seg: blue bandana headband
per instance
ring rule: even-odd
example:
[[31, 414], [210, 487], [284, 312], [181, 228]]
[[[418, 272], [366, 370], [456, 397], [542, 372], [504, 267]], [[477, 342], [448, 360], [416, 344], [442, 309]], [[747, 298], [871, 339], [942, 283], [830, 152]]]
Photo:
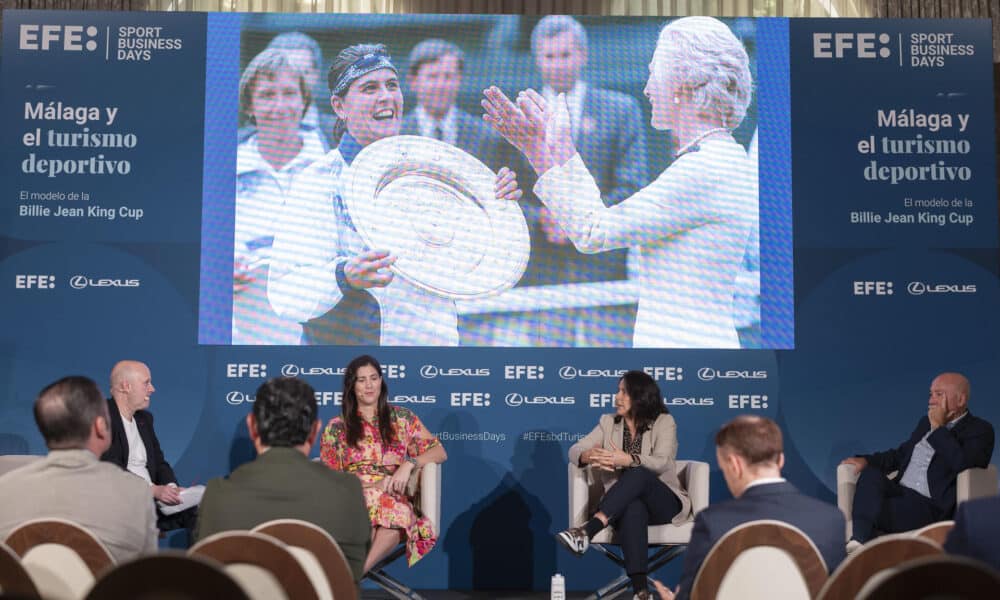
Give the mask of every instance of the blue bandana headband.
[[393, 64], [390, 58], [384, 54], [376, 53], [370, 53], [364, 55], [344, 71], [337, 80], [332, 89], [332, 95], [341, 96], [354, 81], [371, 72], [381, 69], [386, 68], [391, 70], [398, 75], [397, 69]]

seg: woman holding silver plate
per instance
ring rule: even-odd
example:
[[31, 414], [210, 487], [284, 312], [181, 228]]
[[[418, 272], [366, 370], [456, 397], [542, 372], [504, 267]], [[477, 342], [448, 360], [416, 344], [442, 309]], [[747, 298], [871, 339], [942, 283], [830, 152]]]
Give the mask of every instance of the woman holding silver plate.
[[[337, 118], [333, 135], [340, 143], [299, 177], [278, 223], [268, 283], [268, 296], [277, 313], [303, 323], [303, 344], [403, 345], [441, 346], [459, 344], [455, 300], [428, 292], [403, 277], [395, 277], [391, 267], [398, 257], [384, 248], [368, 248], [352, 219], [344, 193], [353, 161], [363, 149], [379, 140], [398, 135], [402, 127], [403, 98], [396, 70], [383, 44], [357, 44], [341, 51], [329, 70], [330, 101]], [[495, 197], [514, 200], [521, 196], [514, 173], [504, 167], [496, 176]]]
[[594, 253], [618, 248], [639, 247], [638, 308], [633, 340], [634, 347], [739, 348], [739, 341], [733, 319], [733, 294], [746, 243], [757, 220], [758, 189], [756, 164], [730, 134], [742, 122], [751, 99], [752, 85], [748, 54], [727, 26], [711, 17], [691, 17], [675, 20], [662, 29], [650, 65], [645, 93], [652, 107], [652, 127], [671, 131], [680, 145], [675, 160], [655, 181], [618, 205], [605, 208], [597, 187], [575, 148], [564, 96], [548, 107], [540, 94], [528, 89], [513, 102], [494, 86], [485, 91], [485, 120], [525, 155], [539, 176], [535, 192], [580, 251]]

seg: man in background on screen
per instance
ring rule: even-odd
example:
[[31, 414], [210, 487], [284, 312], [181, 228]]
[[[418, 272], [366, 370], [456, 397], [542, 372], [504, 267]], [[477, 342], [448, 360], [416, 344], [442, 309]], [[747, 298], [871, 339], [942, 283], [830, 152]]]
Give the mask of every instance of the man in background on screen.
[[[277, 49], [283, 51], [292, 63], [300, 69], [308, 87], [313, 94], [313, 98], [323, 98], [329, 96], [320, 78], [323, 72], [323, 61], [321, 48], [316, 40], [301, 32], [294, 31], [282, 33], [274, 37], [268, 45], [267, 49]], [[322, 143], [324, 152], [329, 151], [333, 143], [332, 135], [335, 118], [330, 110], [320, 110], [318, 102], [311, 102], [301, 121], [302, 129], [306, 131], [314, 131]]]
[[333, 470], [307, 458], [321, 428], [314, 389], [307, 383], [297, 378], [275, 378], [261, 385], [257, 390], [252, 411], [246, 418], [249, 434], [258, 454], [255, 460], [239, 467], [227, 478], [213, 479], [207, 485], [194, 538], [202, 539], [215, 533], [231, 530], [248, 530], [267, 521], [284, 518], [304, 520], [324, 529], [337, 541], [351, 568], [356, 583], [360, 580], [371, 541], [371, 528], [360, 479], [352, 474]]
[[[641, 113], [637, 101], [629, 96], [588, 84], [582, 77], [588, 62], [588, 39], [586, 30], [573, 17], [553, 14], [540, 20], [531, 34], [532, 53], [543, 83], [542, 94], [551, 106], [558, 94], [566, 94], [574, 142], [586, 167], [594, 178], [606, 205], [612, 206], [631, 196], [648, 183], [646, 147]], [[590, 254], [579, 253], [544, 207], [534, 205], [527, 211], [532, 222], [532, 258], [521, 285], [538, 285], [622, 280], [627, 278], [627, 250]], [[561, 312], [539, 320], [540, 338], [536, 342], [543, 345], [626, 346], [631, 343], [635, 312], [625, 307], [604, 307]], [[532, 189], [528, 181], [523, 188]]]
[[407, 81], [416, 98], [416, 108], [405, 117], [401, 133], [405, 135], [417, 135], [434, 138], [457, 147], [474, 156], [494, 171], [504, 166], [510, 154], [506, 142], [480, 119], [458, 108], [457, 99], [463, 80], [465, 65], [465, 54], [456, 44], [440, 39], [426, 39], [415, 45], [408, 58]]
[[57, 518], [70, 520], [89, 530], [107, 547], [115, 561], [119, 563], [141, 555], [155, 552], [157, 548], [157, 531], [148, 486], [140, 479], [112, 465], [100, 462], [98, 458], [112, 444], [107, 405], [96, 383], [85, 376], [64, 377], [46, 387], [39, 393], [34, 405], [34, 418], [49, 450], [48, 455], [0, 477], [0, 541], [23, 522], [40, 518]]

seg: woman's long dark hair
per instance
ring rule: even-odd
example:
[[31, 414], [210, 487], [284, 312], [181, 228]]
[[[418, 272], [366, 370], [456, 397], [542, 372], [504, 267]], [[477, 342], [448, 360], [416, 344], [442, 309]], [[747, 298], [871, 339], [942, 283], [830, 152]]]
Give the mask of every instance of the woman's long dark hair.
[[[334, 87], [342, 74], [352, 65], [368, 54], [378, 54], [389, 55], [387, 48], [384, 44], [356, 44], [343, 49], [333, 61], [328, 72], [328, 85], [332, 95]], [[334, 145], [338, 144], [346, 129], [346, 122], [335, 114], [332, 136]], [[349, 87], [337, 96], [343, 98], [348, 92]]]
[[[631, 403], [630, 416], [634, 423], [637, 432], [642, 432], [650, 428], [660, 414], [669, 414], [669, 411], [664, 404], [661, 392], [654, 379], [648, 374], [642, 371], [633, 370], [625, 373], [620, 380], [624, 385], [625, 391], [628, 395]], [[615, 416], [615, 422], [620, 421], [621, 417]]]
[[373, 356], [363, 355], [352, 360], [347, 367], [345, 372], [342, 399], [342, 416], [346, 429], [346, 440], [349, 446], [356, 447], [363, 436], [363, 431], [361, 419], [358, 415], [358, 402], [355, 390], [359, 369], [364, 366], [371, 366], [378, 372], [381, 382], [381, 387], [376, 409], [378, 421], [378, 426], [382, 444], [387, 445], [392, 444], [396, 438], [394, 425], [391, 416], [391, 409], [388, 403], [388, 388], [379, 363]]

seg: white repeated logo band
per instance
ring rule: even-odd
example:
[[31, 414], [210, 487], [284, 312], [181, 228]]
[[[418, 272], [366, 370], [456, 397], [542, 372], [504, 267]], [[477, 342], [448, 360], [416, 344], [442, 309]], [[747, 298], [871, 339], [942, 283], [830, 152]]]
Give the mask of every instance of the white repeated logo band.
[[344, 376], [346, 368], [324, 367], [301, 367], [295, 364], [285, 364], [281, 370], [281, 375], [285, 377], [312, 376]]
[[233, 390], [226, 395], [226, 402], [231, 405], [237, 406], [245, 403], [253, 403], [255, 400], [255, 396], [247, 394], [241, 391]]
[[577, 378], [606, 378], [617, 379], [623, 376], [628, 371], [625, 369], [580, 369], [571, 365], [567, 365], [560, 368], [559, 375], [562, 379], [569, 380]]
[[420, 370], [421, 376], [426, 379], [432, 379], [439, 376], [444, 377], [486, 377], [490, 376], [490, 370], [486, 368], [440, 368], [434, 365], [423, 365]]
[[136, 288], [141, 286], [140, 279], [123, 279], [101, 278], [94, 279], [83, 275], [75, 275], [70, 280], [70, 286], [74, 289], [84, 289], [90, 287], [97, 287]]
[[752, 371], [748, 370], [719, 370], [709, 367], [705, 367], [698, 370], [698, 378], [703, 381], [711, 381], [717, 379], [746, 379], [750, 380], [763, 379], [767, 379], [767, 370], [761, 370]]
[[506, 395], [505, 402], [508, 406], [515, 407], [526, 405], [571, 405], [575, 404], [575, 397], [571, 396], [542, 396], [544, 395], [530, 396], [514, 392]]
[[925, 294], [945, 293], [962, 294], [973, 294], [977, 292], [977, 286], [974, 284], [930, 284], [919, 281], [912, 281], [907, 286], [907, 291], [912, 295], [918, 296]]

